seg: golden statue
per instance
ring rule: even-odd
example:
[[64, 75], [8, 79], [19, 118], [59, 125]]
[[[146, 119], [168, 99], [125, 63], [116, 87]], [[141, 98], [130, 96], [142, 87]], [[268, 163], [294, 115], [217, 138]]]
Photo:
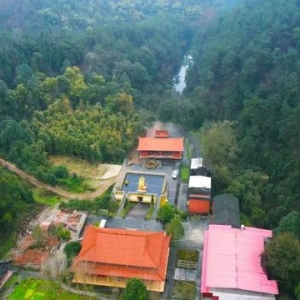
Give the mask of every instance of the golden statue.
[[146, 181], [144, 176], [142, 176], [139, 178], [138, 187], [138, 191], [142, 191], [145, 192], [147, 188], [147, 186]]

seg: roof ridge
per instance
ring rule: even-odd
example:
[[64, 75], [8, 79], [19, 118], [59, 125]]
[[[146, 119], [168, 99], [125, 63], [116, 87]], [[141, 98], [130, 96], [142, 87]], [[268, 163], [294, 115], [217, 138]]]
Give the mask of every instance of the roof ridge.
[[[95, 245], [96, 239], [92, 239], [93, 243], [90, 243], [84, 250], [82, 247], [77, 257], [75, 258], [79, 258], [87, 254], [87, 252], [89, 252]], [[92, 225], [89, 225], [86, 229], [86, 231], [89, 230], [87, 231], [95, 231], [96, 228], [97, 230], [97, 227]], [[89, 232], [87, 233], [90, 234]], [[85, 231], [85, 235], [86, 233]]]
[[138, 236], [147, 237], [154, 234], [159, 233], [159, 232], [150, 231], [134, 230], [118, 228], [103, 228], [97, 227], [93, 225], [89, 225], [92, 227], [96, 227], [94, 228], [98, 230], [97, 231], [102, 233], [105, 234], [110, 234], [113, 232], [114, 234], [121, 235]]
[[[149, 239], [151, 239], [152, 240], [154, 236], [158, 236], [160, 237], [160, 241], [162, 241], [164, 242], [165, 233], [163, 232], [154, 232], [154, 233], [146, 237], [144, 252], [149, 258], [153, 264], [154, 267], [159, 268], [158, 264], [160, 263], [160, 259], [161, 257], [162, 251], [159, 252], [159, 257], [158, 262], [155, 262], [153, 257], [152, 254], [153, 253], [147, 245], [149, 243]], [[153, 240], [152, 243], [153, 245]]]

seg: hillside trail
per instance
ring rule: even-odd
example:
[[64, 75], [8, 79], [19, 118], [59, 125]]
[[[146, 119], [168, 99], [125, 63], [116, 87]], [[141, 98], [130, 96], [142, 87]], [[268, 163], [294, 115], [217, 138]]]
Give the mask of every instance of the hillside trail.
[[96, 191], [88, 193], [80, 194], [69, 192], [57, 186], [52, 186], [41, 182], [31, 175], [28, 174], [17, 167], [11, 163], [2, 159], [0, 159], [0, 164], [4, 166], [11, 171], [15, 173], [20, 177], [28, 181], [32, 184], [37, 187], [54, 193], [64, 198], [69, 199], [73, 199], [84, 200], [93, 199], [101, 195], [112, 185], [116, 182], [117, 178], [117, 176], [112, 177], [104, 180], [101, 183], [100, 187]]

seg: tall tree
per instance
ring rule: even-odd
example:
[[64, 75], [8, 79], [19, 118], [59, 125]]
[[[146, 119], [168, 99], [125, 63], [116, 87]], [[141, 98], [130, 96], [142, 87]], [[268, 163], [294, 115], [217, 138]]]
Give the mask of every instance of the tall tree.
[[290, 233], [281, 233], [274, 237], [267, 245], [265, 251], [267, 267], [268, 267], [272, 276], [279, 280], [283, 281], [282, 287], [291, 295], [293, 295], [299, 281], [300, 275], [300, 242], [295, 236]]
[[122, 300], [150, 300], [149, 294], [144, 283], [139, 279], [135, 278], [128, 280], [124, 291], [121, 297]]
[[234, 123], [229, 121], [220, 122], [208, 124], [201, 129], [200, 136], [203, 154], [212, 170], [214, 176], [214, 180], [217, 190], [220, 190], [230, 183], [233, 176], [232, 171], [237, 158], [237, 155], [239, 150], [236, 135], [234, 128]]

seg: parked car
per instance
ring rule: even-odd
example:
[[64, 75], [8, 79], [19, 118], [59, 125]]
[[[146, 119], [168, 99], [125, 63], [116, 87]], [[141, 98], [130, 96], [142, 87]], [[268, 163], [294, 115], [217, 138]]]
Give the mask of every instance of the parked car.
[[178, 170], [174, 170], [172, 174], [172, 178], [174, 179], [177, 179], [178, 175]]

